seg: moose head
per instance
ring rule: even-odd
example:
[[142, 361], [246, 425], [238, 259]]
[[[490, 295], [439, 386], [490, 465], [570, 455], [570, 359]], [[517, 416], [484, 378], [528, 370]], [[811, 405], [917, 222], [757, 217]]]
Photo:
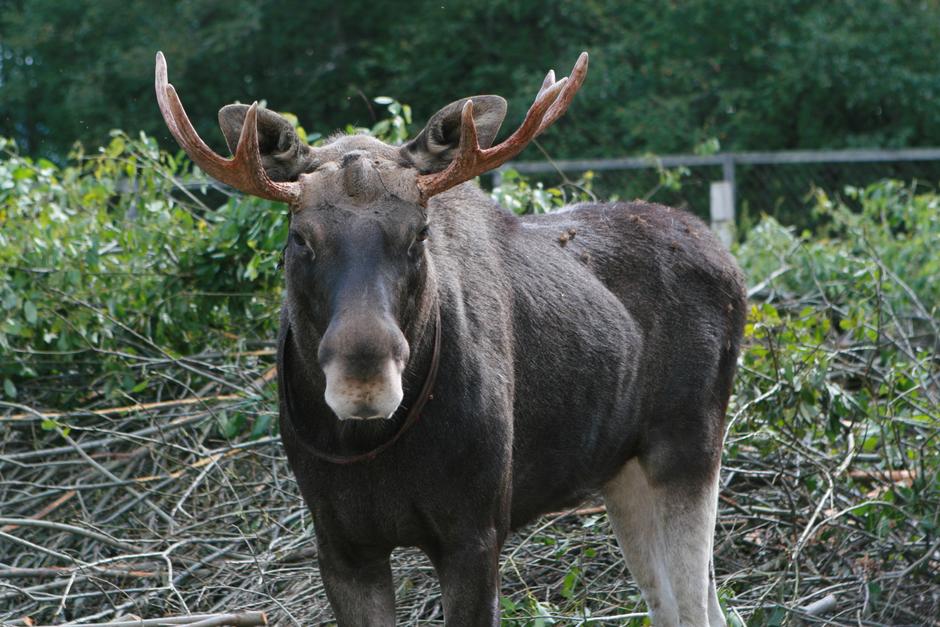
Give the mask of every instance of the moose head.
[[412, 347], [433, 329], [435, 316], [434, 261], [426, 244], [433, 230], [428, 209], [430, 199], [512, 159], [565, 112], [586, 76], [588, 56], [582, 52], [570, 76], [557, 81], [550, 70], [520, 127], [500, 144], [492, 145], [506, 113], [506, 100], [488, 94], [459, 100], [438, 111], [416, 137], [402, 146], [392, 146], [366, 135], [340, 135], [315, 148], [302, 141], [286, 118], [256, 105], [229, 104], [219, 111], [220, 126], [234, 157], [224, 159], [205, 144], [193, 128], [173, 86], [168, 83], [165, 56], [156, 53], [156, 91], [160, 110], [174, 138], [200, 168], [217, 180], [250, 195], [287, 203], [292, 217], [285, 257], [288, 315], [297, 339], [317, 361], [302, 365], [310, 377], [325, 377], [325, 401], [340, 420], [390, 418], [403, 400], [402, 379]]

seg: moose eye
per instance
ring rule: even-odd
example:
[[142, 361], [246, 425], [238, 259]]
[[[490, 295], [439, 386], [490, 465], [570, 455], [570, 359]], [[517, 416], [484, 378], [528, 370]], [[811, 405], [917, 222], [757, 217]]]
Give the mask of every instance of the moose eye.
[[428, 225], [425, 225], [418, 233], [415, 240], [420, 242], [424, 241], [428, 238], [430, 234], [430, 230]]
[[291, 244], [300, 248], [300, 252], [311, 259], [315, 258], [315, 253], [312, 247], [308, 244], [307, 240], [295, 231], [290, 231], [290, 238]]

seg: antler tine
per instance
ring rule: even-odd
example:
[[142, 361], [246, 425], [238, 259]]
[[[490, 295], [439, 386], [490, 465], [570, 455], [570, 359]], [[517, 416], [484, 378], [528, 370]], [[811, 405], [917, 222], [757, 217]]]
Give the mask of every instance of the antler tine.
[[554, 70], [549, 70], [542, 84], [536, 97], [537, 98], [543, 94], [545, 90], [556, 82]]
[[497, 155], [507, 154], [518, 147], [506, 160], [510, 159], [520, 152], [538, 133], [541, 129], [543, 120], [550, 107], [556, 100], [568, 81], [566, 76], [545, 89], [538, 95], [528, 111], [520, 127], [509, 137], [500, 144], [485, 151]]
[[299, 197], [300, 189], [296, 182], [274, 182], [267, 175], [262, 164], [257, 136], [257, 103], [253, 104], [246, 115], [234, 157], [230, 159], [223, 158], [206, 145], [192, 125], [175, 89], [168, 81], [167, 67], [162, 51], [156, 54], [156, 70], [155, 83], [158, 105], [169, 130], [177, 142], [197, 165], [212, 177], [243, 192], [271, 200], [291, 203]]
[[456, 156], [444, 171], [417, 176], [417, 182], [422, 204], [435, 195], [503, 164], [517, 155], [538, 135], [546, 129], [563, 114], [583, 82], [587, 71], [588, 54], [582, 52], [570, 76], [555, 82], [553, 70], [548, 72], [536, 97], [520, 127], [500, 144], [486, 149], [479, 148], [473, 114], [472, 99], [466, 102], [461, 112], [461, 136]]
[[568, 82], [564, 90], [555, 101], [543, 119], [537, 132], [536, 136], [540, 134], [550, 126], [567, 111], [567, 109], [575, 95], [579, 90], [585, 79], [588, 67], [588, 52], [582, 52], [579, 57], [571, 73], [568, 78]]
[[275, 184], [268, 177], [264, 170], [260, 155], [257, 124], [257, 100], [251, 105], [246, 113], [232, 162], [243, 164], [246, 171], [259, 173], [260, 182], [267, 184]]

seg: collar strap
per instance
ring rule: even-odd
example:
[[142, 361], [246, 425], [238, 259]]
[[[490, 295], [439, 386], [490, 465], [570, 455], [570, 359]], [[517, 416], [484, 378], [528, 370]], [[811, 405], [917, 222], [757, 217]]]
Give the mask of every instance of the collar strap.
[[397, 432], [388, 440], [371, 450], [364, 453], [353, 455], [336, 455], [318, 450], [308, 443], [301, 441], [301, 445], [306, 452], [321, 460], [340, 465], [352, 464], [357, 462], [373, 460], [381, 453], [392, 446], [396, 441], [420, 419], [421, 413], [427, 402], [431, 398], [439, 366], [441, 335], [441, 319], [439, 306], [436, 310], [435, 328], [430, 367], [417, 400], [411, 408]]

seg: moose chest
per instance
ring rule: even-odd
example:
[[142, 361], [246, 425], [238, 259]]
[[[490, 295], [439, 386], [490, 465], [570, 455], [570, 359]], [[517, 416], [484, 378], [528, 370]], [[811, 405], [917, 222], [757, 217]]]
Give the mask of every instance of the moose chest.
[[374, 460], [361, 465], [339, 466], [311, 459], [295, 442], [285, 439], [285, 448], [304, 498], [311, 508], [318, 533], [333, 534], [354, 545], [408, 546], [433, 547], [450, 538], [456, 538], [481, 522], [488, 527], [499, 517], [502, 505], [493, 499], [494, 491], [507, 484], [509, 449], [505, 423], [465, 425], [460, 415], [449, 414], [446, 402], [434, 400], [420, 423], [393, 447]]

